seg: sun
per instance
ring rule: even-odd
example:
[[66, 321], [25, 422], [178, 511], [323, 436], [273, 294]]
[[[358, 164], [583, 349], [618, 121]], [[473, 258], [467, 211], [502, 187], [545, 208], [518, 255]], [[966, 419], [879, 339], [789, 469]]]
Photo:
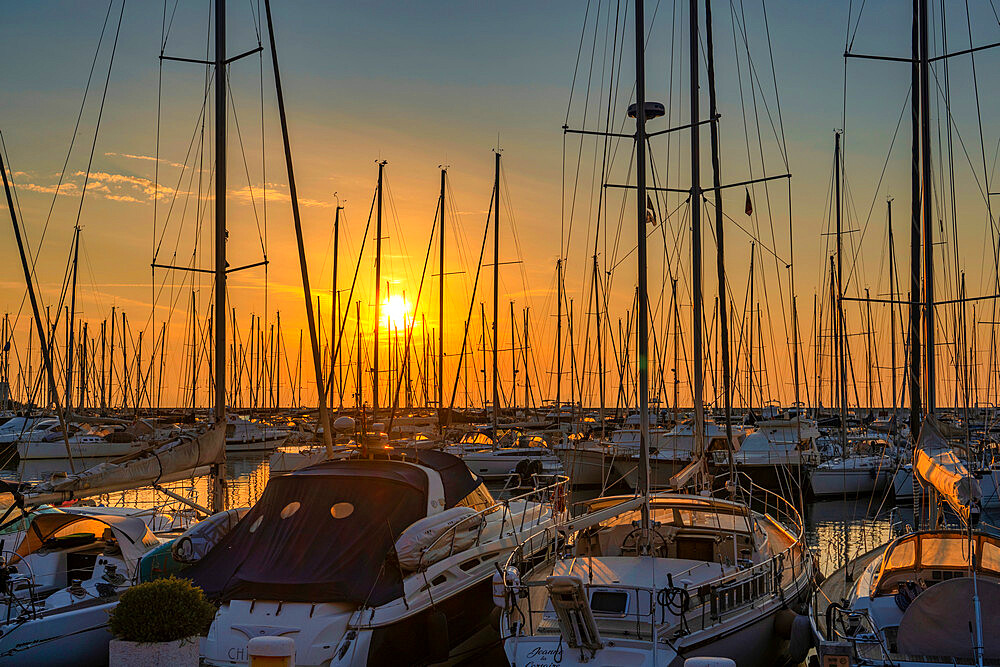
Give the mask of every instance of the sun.
[[394, 295], [387, 299], [382, 305], [386, 326], [391, 329], [404, 329], [409, 323], [411, 319], [408, 313], [408, 305], [403, 297], [399, 295]]

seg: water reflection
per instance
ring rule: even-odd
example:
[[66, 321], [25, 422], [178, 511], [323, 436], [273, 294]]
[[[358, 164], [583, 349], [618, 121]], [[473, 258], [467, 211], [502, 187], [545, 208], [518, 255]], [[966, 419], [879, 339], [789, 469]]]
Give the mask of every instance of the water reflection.
[[[268, 454], [252, 454], [234, 455], [227, 456], [226, 471], [227, 484], [226, 506], [230, 508], [253, 505], [261, 496], [269, 478]], [[101, 495], [91, 499], [97, 504], [117, 507], [158, 508], [168, 512], [182, 509], [185, 505], [150, 488]], [[0, 478], [32, 482], [48, 480], [54, 475], [58, 476], [70, 473], [69, 461], [65, 459], [35, 459], [20, 462], [15, 468], [0, 470]], [[210, 479], [206, 476], [162, 485], [167, 489], [203, 506], [210, 504]], [[74, 459], [75, 469], [80, 471], [101, 463], [103, 459]]]

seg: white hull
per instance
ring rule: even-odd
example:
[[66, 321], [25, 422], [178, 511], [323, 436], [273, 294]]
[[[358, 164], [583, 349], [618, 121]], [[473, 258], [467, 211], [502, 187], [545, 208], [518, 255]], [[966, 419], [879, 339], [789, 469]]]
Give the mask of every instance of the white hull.
[[845, 470], [818, 468], [811, 472], [811, 482], [813, 493], [816, 497], [871, 494], [884, 488], [889, 479], [889, 470], [883, 470], [879, 471], [863, 469], [853, 469]]
[[[149, 444], [142, 442], [118, 443], [105, 442], [99, 443], [74, 443], [70, 442], [70, 451], [73, 457], [90, 459], [101, 458], [112, 458], [125, 455]], [[67, 451], [65, 442], [61, 440], [49, 442], [39, 442], [21, 443], [17, 445], [18, 454], [21, 460], [61, 459], [67, 459]]]
[[225, 448], [227, 453], [270, 451], [282, 446], [287, 438], [286, 434], [272, 438], [265, 438], [242, 441], [243, 440], [226, 440]]
[[682, 667], [686, 658], [695, 657], [719, 657], [732, 659], [741, 667], [769, 667], [781, 663], [780, 658], [784, 650], [785, 642], [777, 637], [774, 628], [774, 615], [784, 607], [777, 599], [763, 610], [756, 609], [732, 619], [719, 627], [713, 627], [710, 637], [703, 630], [676, 642], [677, 652], [665, 644], [658, 646], [648, 641], [626, 640], [616, 639], [608, 643], [591, 658], [588, 651], [581, 660], [581, 650], [570, 649], [560, 635], [520, 637], [508, 637], [504, 643], [504, 648], [511, 665], [560, 666], [627, 665], [637, 667]]
[[116, 598], [111, 602], [61, 612], [29, 620], [19, 625], [14, 623], [2, 629], [3, 636], [0, 640], [0, 665], [31, 665], [35, 667], [62, 666], [70, 663], [81, 666], [107, 664], [111, 634], [108, 628], [108, 612], [118, 603]]
[[597, 486], [602, 487], [606, 484], [614, 481], [612, 459], [603, 449], [559, 447], [555, 451], [571, 481], [574, 486]]

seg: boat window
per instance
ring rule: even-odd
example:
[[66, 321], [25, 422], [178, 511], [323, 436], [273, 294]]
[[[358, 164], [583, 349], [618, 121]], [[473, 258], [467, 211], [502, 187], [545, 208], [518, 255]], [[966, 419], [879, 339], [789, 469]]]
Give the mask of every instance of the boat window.
[[886, 564], [886, 569], [894, 569], [909, 568], [915, 566], [915, 540], [907, 540], [896, 545], [892, 550]]
[[951, 567], [958, 568], [968, 566], [971, 548], [965, 539], [953, 539], [924, 536], [921, 543], [921, 564], [925, 567]]
[[331, 515], [336, 519], [341, 519], [346, 518], [352, 514], [354, 510], [353, 504], [346, 502], [341, 502], [334, 504], [331, 508]]
[[983, 538], [981, 542], [981, 568], [996, 572], [1000, 572], [1000, 546]]
[[628, 593], [621, 591], [607, 591], [597, 590], [592, 593], [590, 603], [592, 611], [596, 613], [612, 614], [624, 616], [628, 608]]
[[259, 527], [263, 520], [263, 516], [259, 516], [253, 523], [250, 527], [249, 530], [250, 533], [254, 533]]
[[494, 499], [484, 484], [480, 484], [461, 500], [454, 505], [458, 507], [468, 507], [474, 510], [479, 511], [485, 510], [494, 505]]
[[281, 519], [286, 519], [292, 516], [297, 512], [301, 505], [298, 501], [293, 501], [285, 506], [280, 513]]

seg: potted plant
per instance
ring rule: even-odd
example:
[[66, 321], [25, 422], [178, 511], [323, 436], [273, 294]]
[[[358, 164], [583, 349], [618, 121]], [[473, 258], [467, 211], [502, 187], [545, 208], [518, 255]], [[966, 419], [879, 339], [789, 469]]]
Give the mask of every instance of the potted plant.
[[199, 662], [200, 636], [207, 634], [216, 610], [205, 598], [201, 589], [192, 585], [190, 581], [173, 576], [132, 586], [121, 595], [117, 606], [110, 614], [110, 629], [114, 637], [110, 644], [110, 667], [198, 666]]

